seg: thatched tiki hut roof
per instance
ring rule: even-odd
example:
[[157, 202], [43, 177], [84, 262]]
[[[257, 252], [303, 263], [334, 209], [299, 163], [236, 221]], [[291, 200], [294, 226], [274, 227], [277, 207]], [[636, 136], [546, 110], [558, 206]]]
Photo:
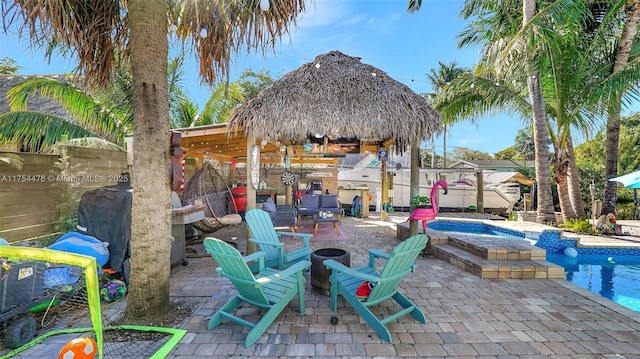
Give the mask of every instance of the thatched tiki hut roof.
[[393, 139], [403, 148], [412, 143], [427, 139], [442, 129], [439, 114], [429, 106], [424, 98], [413, 91], [407, 86], [393, 79], [380, 69], [361, 62], [359, 58], [346, 55], [337, 50], [318, 56], [312, 61], [288, 73], [235, 110], [228, 121], [228, 129], [232, 131], [240, 128], [258, 138], [270, 138], [285, 141], [304, 141], [310, 134], [339, 135], [369, 140], [382, 140]]

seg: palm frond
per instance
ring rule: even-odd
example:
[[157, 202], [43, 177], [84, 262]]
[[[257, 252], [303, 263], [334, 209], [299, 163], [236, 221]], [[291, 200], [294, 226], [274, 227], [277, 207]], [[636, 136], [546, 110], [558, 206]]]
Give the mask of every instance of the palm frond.
[[618, 94], [622, 94], [623, 106], [631, 109], [640, 99], [640, 74], [640, 57], [636, 56], [635, 58], [630, 59], [629, 63], [621, 70], [612, 73], [605, 77], [601, 77], [599, 82], [588, 95], [594, 99], [609, 99]]
[[[178, 28], [175, 34], [180, 40], [189, 40], [197, 50], [197, 55], [200, 62], [200, 75], [204, 82], [213, 84], [218, 74], [228, 78], [229, 64], [233, 53], [242, 49], [266, 51], [277, 44], [276, 40], [289, 33], [289, 27], [295, 25], [299, 16], [305, 9], [305, 0], [271, 0], [269, 11], [262, 11], [259, 6], [259, 1], [223, 1], [184, 0], [176, 2], [169, 14], [169, 22], [176, 24]], [[202, 28], [207, 29], [208, 35], [205, 39], [199, 35]]]
[[61, 141], [54, 144], [41, 151], [42, 153], [49, 154], [60, 154], [62, 148], [67, 147], [79, 147], [96, 149], [116, 151], [126, 151], [126, 149], [121, 146], [117, 145], [113, 143], [97, 137], [84, 137], [80, 138], [75, 138], [65, 141]]
[[227, 87], [226, 84], [219, 84], [214, 90], [212, 94], [205, 104], [205, 107], [200, 115], [199, 122], [203, 124], [212, 124], [225, 122], [234, 108], [245, 101], [244, 95], [238, 84], [234, 83], [230, 83]]
[[10, 166], [18, 169], [22, 169], [23, 163], [23, 162], [22, 158], [18, 155], [14, 153], [0, 152], [0, 162], [4, 162], [6, 164]]
[[130, 132], [133, 127], [133, 89], [132, 78], [128, 70], [128, 65], [119, 65], [115, 80], [105, 88], [92, 88], [91, 93], [100, 103], [104, 104], [104, 107], [109, 109], [112, 114], [123, 123], [123, 124]]
[[465, 73], [452, 81], [442, 93], [438, 95], [433, 107], [440, 112], [442, 117], [453, 123], [467, 119], [477, 119], [483, 116], [504, 113], [513, 115], [523, 119], [530, 115], [531, 107], [522, 93], [509, 82], [501, 82], [493, 78], [480, 76], [469, 73]]
[[198, 105], [186, 99], [177, 106], [171, 110], [170, 118], [171, 124], [171, 128], [177, 128], [192, 127], [198, 116]]
[[457, 37], [458, 39], [458, 47], [462, 47], [470, 45], [479, 45], [483, 47], [503, 38], [512, 36], [519, 30], [522, 19], [521, 0], [500, 0], [496, 1], [476, 0], [465, 0], [460, 16], [466, 20], [472, 19]]
[[420, 10], [422, 4], [422, 0], [409, 0], [408, 5], [407, 11], [410, 13], [414, 13]]
[[170, 113], [180, 113], [183, 103], [189, 99], [182, 89], [182, 85], [185, 73], [184, 70], [184, 60], [185, 54], [183, 49], [175, 58], [169, 60], [167, 69], [168, 75], [168, 85], [169, 99]]
[[97, 99], [78, 87], [66, 81], [60, 81], [43, 77], [32, 77], [13, 87], [7, 93], [7, 99], [13, 111], [26, 111], [29, 97], [36, 95], [56, 101], [71, 115], [67, 122], [72, 122], [79, 126], [86, 127], [88, 131], [118, 144], [123, 144], [125, 135], [132, 131], [131, 125], [122, 121]]
[[570, 36], [580, 29], [586, 13], [583, 2], [572, 0], [556, 0], [539, 9], [534, 17], [526, 24], [518, 28], [516, 32], [502, 37], [500, 41], [493, 42], [489, 52], [483, 62], [489, 62], [495, 64], [496, 73], [506, 75], [521, 72], [529, 73], [541, 70], [541, 63], [547, 58], [550, 48], [555, 49], [559, 32], [563, 36]]
[[57, 142], [72, 138], [89, 137], [96, 137], [95, 133], [89, 131], [85, 128], [69, 121], [63, 118], [44, 113], [24, 111], [17, 111], [0, 114], [0, 143], [18, 143], [34, 153], [41, 148], [50, 146]]
[[120, 55], [126, 57], [128, 33], [128, 27], [126, 23], [126, 12], [122, 7], [127, 3], [115, 0], [74, 0], [56, 1], [25, 0], [13, 2], [5, 8], [2, 15], [6, 26], [12, 24], [18, 26], [21, 33], [27, 32], [34, 45], [41, 46], [53, 43], [62, 48], [71, 52], [79, 61], [78, 72], [82, 73], [94, 84], [105, 85], [110, 83], [115, 72], [113, 70], [117, 61], [116, 56]]

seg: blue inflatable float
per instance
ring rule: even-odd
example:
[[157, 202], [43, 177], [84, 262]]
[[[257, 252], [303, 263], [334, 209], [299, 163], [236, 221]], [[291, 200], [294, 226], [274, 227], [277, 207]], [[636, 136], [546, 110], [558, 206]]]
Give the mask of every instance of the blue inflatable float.
[[100, 240], [94, 237], [77, 232], [68, 232], [56, 240], [53, 244], [48, 247], [49, 249], [90, 256], [95, 258], [98, 265], [102, 267], [108, 262], [109, 256], [108, 243]]

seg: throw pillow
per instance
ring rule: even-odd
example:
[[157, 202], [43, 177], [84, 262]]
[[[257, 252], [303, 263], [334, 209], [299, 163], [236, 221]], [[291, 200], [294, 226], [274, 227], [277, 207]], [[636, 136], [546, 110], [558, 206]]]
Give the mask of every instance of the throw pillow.
[[268, 198], [264, 203], [263, 201], [263, 205], [262, 209], [268, 212], [276, 212], [276, 206], [274, 202], [273, 202], [271, 198]]

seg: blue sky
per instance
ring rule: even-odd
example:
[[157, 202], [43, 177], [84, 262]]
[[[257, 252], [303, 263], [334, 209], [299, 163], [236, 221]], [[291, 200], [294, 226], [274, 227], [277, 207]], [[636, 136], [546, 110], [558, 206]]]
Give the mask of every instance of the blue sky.
[[[274, 51], [269, 51], [265, 54], [244, 52], [237, 55], [231, 67], [231, 81], [235, 80], [246, 69], [250, 68], [257, 71], [264, 68], [269, 70], [274, 80], [310, 61], [318, 55], [334, 50], [353, 56], [361, 57], [362, 62], [375, 66], [419, 93], [432, 92], [426, 75], [441, 62], [448, 63], [452, 61], [463, 67], [472, 67], [478, 59], [478, 49], [472, 48], [457, 49], [457, 36], [465, 26], [459, 15], [463, 0], [424, 0], [422, 10], [415, 14], [408, 14], [406, 10], [407, 0], [315, 0], [307, 9], [289, 36], [282, 39]], [[476, 124], [462, 122], [448, 129], [446, 142], [449, 152], [452, 146], [463, 147], [490, 153], [494, 153], [511, 146], [518, 130], [524, 127], [520, 119], [513, 119], [503, 115], [476, 119]], [[14, 34], [0, 34], [0, 57], [12, 57], [22, 67], [20, 74], [58, 74], [72, 71], [75, 66], [73, 60], [56, 57], [49, 64], [41, 51], [31, 50], [27, 39], [19, 39]], [[211, 92], [209, 86], [202, 86], [198, 77], [196, 60], [192, 57], [187, 64], [186, 73], [187, 92], [201, 108]], [[435, 139], [436, 151], [441, 154], [443, 138]]]

